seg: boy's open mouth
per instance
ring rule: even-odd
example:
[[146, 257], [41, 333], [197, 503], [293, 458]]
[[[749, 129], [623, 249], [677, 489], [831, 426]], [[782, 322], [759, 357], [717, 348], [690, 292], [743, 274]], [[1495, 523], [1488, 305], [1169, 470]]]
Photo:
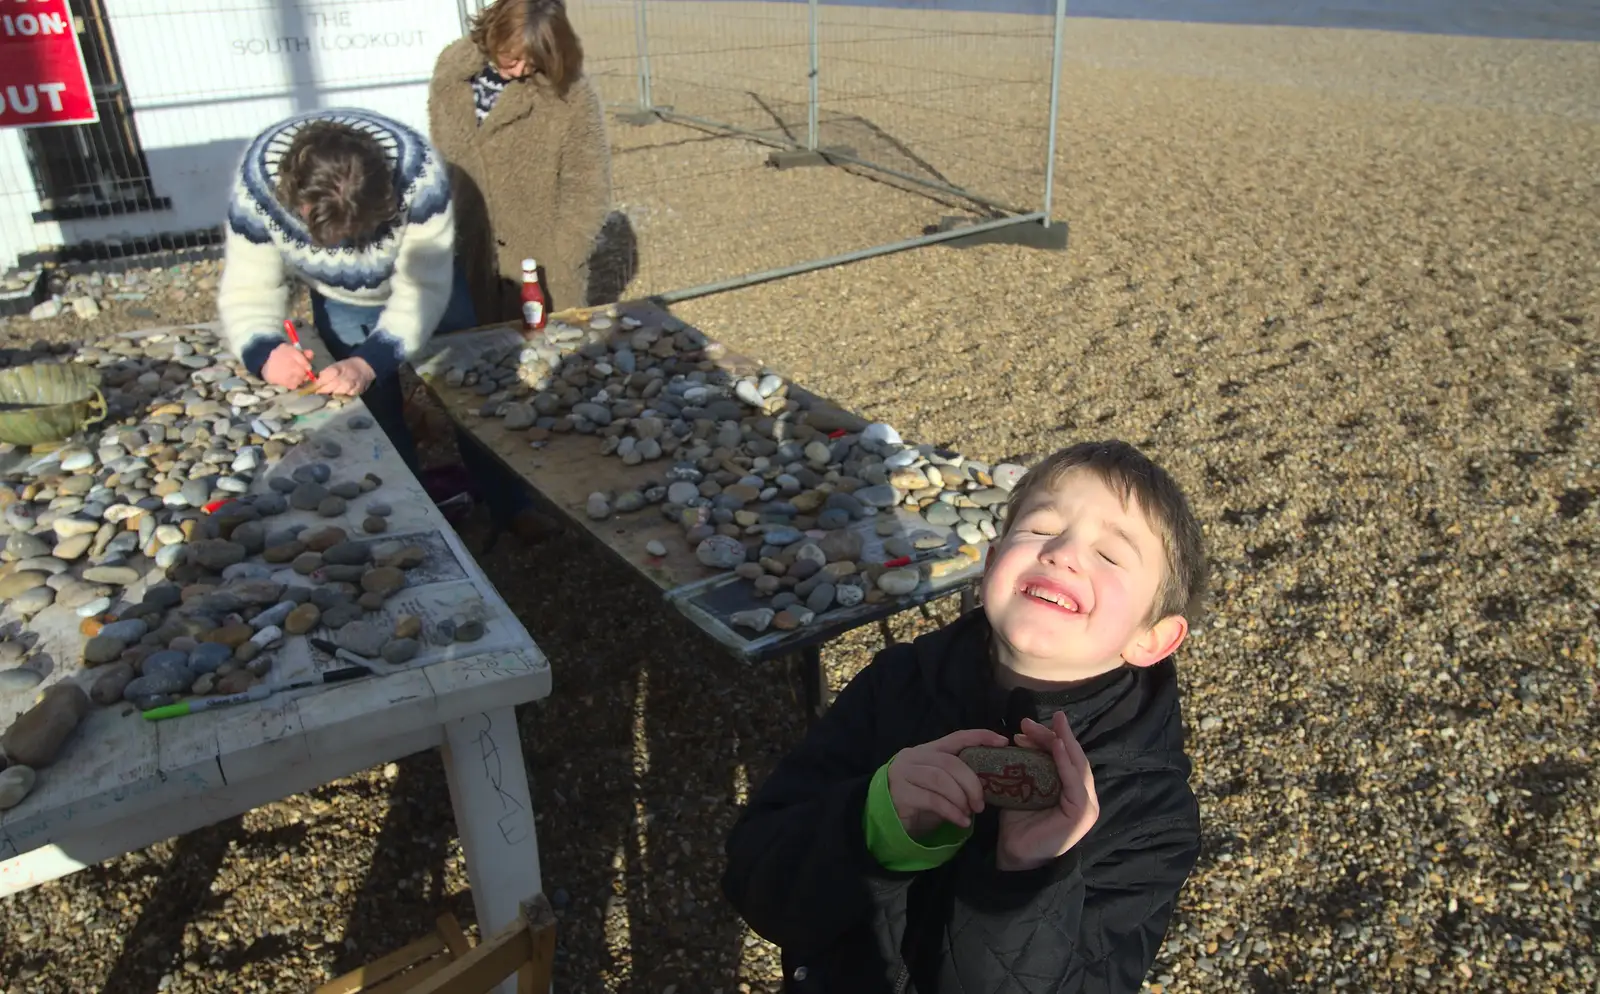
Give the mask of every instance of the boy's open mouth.
[[1024, 597], [1041, 604], [1069, 613], [1080, 613], [1081, 608], [1077, 600], [1064, 589], [1054, 584], [1036, 579], [1029, 579], [1019, 584], [1019, 591]]

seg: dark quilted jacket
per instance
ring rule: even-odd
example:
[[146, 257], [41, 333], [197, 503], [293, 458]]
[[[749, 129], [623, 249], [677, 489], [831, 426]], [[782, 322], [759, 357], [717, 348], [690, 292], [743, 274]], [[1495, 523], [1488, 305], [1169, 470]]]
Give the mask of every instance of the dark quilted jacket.
[[[989, 628], [979, 609], [942, 630], [884, 650], [843, 690], [830, 710], [760, 787], [728, 838], [724, 892], [754, 930], [781, 947], [788, 990], [800, 994], [1015, 994], [1047, 992], [1137, 992], [1161, 942], [1177, 896], [1199, 854], [1199, 814], [1188, 780], [1175, 665], [1170, 659], [1144, 669], [1124, 667], [1069, 692], [1048, 695], [996, 689], [986, 664]], [[998, 813], [992, 808], [979, 816], [973, 836], [949, 864], [919, 874], [883, 870], [866, 849], [862, 815], [870, 777], [898, 751], [964, 728], [987, 727], [1010, 733], [1024, 713], [1043, 719], [1062, 709], [1091, 762], [1102, 812], [1088, 836], [1067, 855], [1036, 871], [1004, 874], [993, 865]]]

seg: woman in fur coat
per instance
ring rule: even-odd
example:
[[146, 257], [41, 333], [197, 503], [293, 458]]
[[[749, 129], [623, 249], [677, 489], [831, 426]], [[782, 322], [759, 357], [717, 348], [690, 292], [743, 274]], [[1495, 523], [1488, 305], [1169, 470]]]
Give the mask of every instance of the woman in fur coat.
[[537, 259], [551, 310], [607, 302], [590, 299], [590, 261], [611, 204], [610, 157], [600, 96], [582, 71], [583, 52], [560, 0], [498, 0], [478, 14], [469, 36], [450, 44], [438, 58], [430, 86], [429, 113], [431, 139], [449, 166], [456, 221], [456, 243], [480, 324], [511, 320], [520, 315], [521, 261]]

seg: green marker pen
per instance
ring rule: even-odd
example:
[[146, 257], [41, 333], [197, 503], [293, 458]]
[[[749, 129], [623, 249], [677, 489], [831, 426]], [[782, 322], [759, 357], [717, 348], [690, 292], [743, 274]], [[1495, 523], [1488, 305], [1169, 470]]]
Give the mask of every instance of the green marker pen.
[[298, 682], [278, 687], [261, 684], [236, 694], [186, 700], [142, 712], [142, 717], [151, 722], [188, 715], [216, 708], [263, 700], [277, 692], [290, 691], [372, 675], [372, 671], [366, 667], [353, 666], [327, 672], [314, 680]]

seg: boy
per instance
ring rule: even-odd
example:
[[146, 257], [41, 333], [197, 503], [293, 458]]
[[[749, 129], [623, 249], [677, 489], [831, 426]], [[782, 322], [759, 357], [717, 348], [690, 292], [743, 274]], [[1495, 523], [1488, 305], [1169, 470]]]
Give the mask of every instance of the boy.
[[410, 468], [417, 473], [416, 448], [404, 421], [398, 367], [428, 341], [450, 304], [454, 275], [454, 226], [448, 170], [424, 138], [405, 125], [366, 110], [328, 110], [300, 114], [272, 126], [255, 138], [244, 153], [230, 201], [218, 306], [224, 338], [252, 373], [281, 388], [298, 388], [312, 377], [308, 355], [287, 342], [283, 328], [288, 306], [288, 277], [298, 277], [310, 286], [316, 329], [336, 361], [317, 375], [316, 393], [360, 395]]
[[[258, 135], [245, 150], [230, 200], [218, 307], [224, 339], [252, 374], [282, 388], [297, 389], [313, 377], [308, 352], [290, 345], [283, 331], [291, 276], [309, 285], [315, 327], [335, 362], [316, 374], [315, 393], [359, 396], [414, 475], [422, 476], [414, 440], [406, 423], [398, 369], [438, 331], [462, 330], [476, 324], [474, 308], [454, 255], [455, 229], [448, 166], [423, 136], [401, 123], [371, 111], [345, 108], [306, 112], [279, 122]], [[547, 538], [556, 526], [536, 511], [522, 486], [470, 434], [455, 432], [464, 465], [488, 500], [493, 514], [526, 540]]]
[[[1133, 447], [1122, 442], [1095, 442], [1063, 449], [1026, 474], [1010, 496], [1003, 534], [989, 550], [982, 586], [983, 607], [916, 641], [886, 648], [841, 692], [832, 708], [762, 786], [730, 834], [724, 891], [753, 929], [781, 947], [787, 990], [830, 994], [1000, 992], [1130, 992], [1139, 990], [1200, 847], [1198, 805], [1188, 785], [1174, 653], [1203, 594], [1206, 569], [1200, 528], [1175, 482]], [[1059, 803], [1041, 811], [986, 808], [978, 776], [956, 755], [967, 747], [1013, 744], [1050, 754], [1063, 784]]]

